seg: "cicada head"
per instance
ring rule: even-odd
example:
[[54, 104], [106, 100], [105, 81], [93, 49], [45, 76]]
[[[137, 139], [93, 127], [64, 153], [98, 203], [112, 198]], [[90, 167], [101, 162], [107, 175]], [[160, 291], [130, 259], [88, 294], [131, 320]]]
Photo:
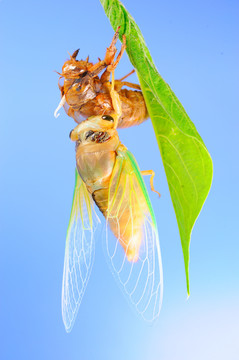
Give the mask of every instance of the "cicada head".
[[71, 141], [79, 141], [80, 138], [81, 143], [90, 142], [101, 143], [106, 142], [110, 139], [114, 138], [118, 139], [118, 134], [114, 127], [114, 118], [110, 115], [102, 115], [98, 116], [93, 116], [89, 118], [82, 122], [71, 131], [70, 136]]

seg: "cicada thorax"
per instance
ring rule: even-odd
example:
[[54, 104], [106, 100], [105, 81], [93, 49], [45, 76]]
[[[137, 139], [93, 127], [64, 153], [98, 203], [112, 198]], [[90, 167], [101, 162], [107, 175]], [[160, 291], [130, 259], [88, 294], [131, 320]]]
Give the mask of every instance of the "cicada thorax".
[[[108, 187], [109, 182], [115, 162], [116, 154], [116, 150], [120, 142], [119, 140], [117, 131], [113, 129], [113, 125], [109, 124], [108, 120], [103, 120], [100, 115], [91, 120], [86, 120], [78, 125], [71, 133], [71, 139], [76, 141], [76, 163], [79, 174], [86, 185], [89, 192], [93, 195], [94, 192], [99, 189]], [[104, 121], [108, 123], [105, 127], [104, 125]], [[109, 118], [113, 121], [112, 117]]]
[[[109, 192], [112, 176], [118, 155], [118, 149], [126, 148], [120, 142], [117, 131], [113, 129], [104, 129], [102, 125], [102, 121], [100, 121], [100, 127], [92, 126], [92, 120], [86, 120], [75, 128], [71, 134], [71, 138], [76, 141], [76, 163], [78, 172], [85, 184], [94, 201], [106, 219], [109, 226], [114, 235], [118, 239], [125, 251], [127, 257], [129, 261], [137, 261], [141, 241], [142, 231], [140, 230], [142, 223], [142, 212], [138, 207], [138, 212], [136, 207], [133, 215], [134, 221], [134, 234], [132, 237], [132, 222], [128, 222], [132, 215], [132, 208], [130, 207], [124, 210], [123, 214], [119, 213], [117, 216], [109, 217]], [[128, 200], [129, 194], [121, 194], [120, 188], [117, 196], [121, 201]], [[98, 116], [94, 120], [102, 117]], [[109, 118], [111, 116], [102, 116]]]

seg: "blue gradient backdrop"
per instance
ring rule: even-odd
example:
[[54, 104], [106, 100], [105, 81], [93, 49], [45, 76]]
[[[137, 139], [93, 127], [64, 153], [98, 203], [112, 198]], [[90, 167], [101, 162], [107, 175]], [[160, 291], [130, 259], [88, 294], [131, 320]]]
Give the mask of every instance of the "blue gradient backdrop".
[[[125, 4], [139, 25], [159, 71], [172, 88], [192, 119], [210, 152], [214, 162], [214, 177], [212, 189], [192, 234], [190, 268], [191, 296], [187, 302], [183, 259], [177, 225], [159, 152], [150, 121], [137, 128], [120, 131], [121, 140], [133, 153], [142, 169], [154, 169], [156, 173], [155, 186], [162, 194], [161, 200], [154, 193], [150, 194], [158, 223], [163, 262], [165, 291], [161, 315], [155, 326], [148, 326], [134, 314], [114, 281], [103, 255], [101, 233], [96, 238], [96, 258], [91, 277], [73, 330], [69, 335], [65, 332], [61, 317], [61, 287], [66, 230], [69, 218], [74, 182], [74, 145], [67, 136], [75, 124], [62, 112], [57, 120], [52, 116], [60, 97], [57, 85], [58, 77], [52, 70], [60, 70], [69, 53], [80, 47], [80, 57], [84, 58], [89, 54], [91, 60], [96, 61], [98, 56], [102, 57], [113, 36], [113, 31], [98, 1], [19, 1], [1, 0], [0, 5], [0, 29], [1, 43], [0, 52], [1, 94], [0, 167], [1, 171], [0, 232], [0, 360], [56, 359], [61, 360], [136, 360], [239, 359], [239, 315], [238, 256], [239, 252], [238, 219], [238, 143], [239, 123], [238, 119], [239, 5], [237, 0], [167, 1], [150, 0], [146, 2], [125, 0]], [[132, 69], [125, 53], [116, 74], [118, 79]], [[133, 75], [131, 81], [138, 81]]]

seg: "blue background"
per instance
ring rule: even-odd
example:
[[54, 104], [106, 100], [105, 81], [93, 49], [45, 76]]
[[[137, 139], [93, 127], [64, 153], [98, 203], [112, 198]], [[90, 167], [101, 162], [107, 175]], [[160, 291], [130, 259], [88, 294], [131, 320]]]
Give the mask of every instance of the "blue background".
[[[70, 212], [74, 182], [74, 145], [69, 139], [68, 134], [75, 124], [62, 110], [59, 119], [54, 119], [53, 113], [60, 99], [55, 70], [60, 71], [69, 53], [80, 47], [79, 57], [84, 59], [89, 54], [92, 61], [102, 58], [113, 36], [113, 32], [99, 1], [16, 1], [2, 0], [0, 4], [0, 23], [1, 45], [0, 63], [1, 83], [0, 179], [1, 185], [0, 218], [0, 360], [21, 359], [138, 360], [239, 359], [239, 316], [238, 255], [239, 251], [238, 220], [238, 122], [239, 5], [236, 0], [168, 1], [151, 0], [144, 2], [125, 0], [124, 4], [138, 23], [160, 73], [170, 85], [184, 106], [206, 144], [214, 162], [214, 178], [211, 191], [192, 233], [190, 268], [191, 296], [187, 302], [183, 259], [177, 225], [158, 148], [150, 120], [141, 126], [119, 131], [121, 140], [133, 153], [142, 169], [155, 169], [155, 186], [162, 194], [160, 200], [154, 193], [150, 194], [158, 223], [164, 270], [164, 294], [163, 305], [159, 320], [154, 326], [148, 326], [134, 314], [114, 281], [103, 254], [100, 233], [96, 240], [96, 258], [91, 277], [73, 331], [67, 335], [61, 317], [61, 287], [66, 230]], [[116, 73], [116, 78], [120, 78], [132, 69], [125, 53]], [[137, 81], [133, 75], [129, 81]]]

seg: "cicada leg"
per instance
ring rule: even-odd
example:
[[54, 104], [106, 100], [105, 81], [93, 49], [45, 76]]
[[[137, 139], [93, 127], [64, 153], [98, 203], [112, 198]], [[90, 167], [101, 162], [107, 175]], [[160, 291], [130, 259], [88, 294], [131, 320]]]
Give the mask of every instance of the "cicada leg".
[[156, 190], [155, 189], [153, 184], [153, 180], [155, 175], [155, 172], [152, 170], [144, 170], [146, 171], [141, 171], [141, 174], [144, 176], [151, 175], [150, 180], [150, 186], [152, 191], [156, 193], [160, 196], [162, 195]]
[[112, 78], [110, 91], [110, 95], [112, 100], [112, 104], [115, 112], [115, 114], [113, 114], [115, 120], [114, 123], [114, 127], [116, 130], [118, 123], [118, 121], [122, 114], [122, 110], [120, 98], [118, 93], [115, 91], [114, 86], [115, 81], [114, 78], [114, 69], [112, 72]]

